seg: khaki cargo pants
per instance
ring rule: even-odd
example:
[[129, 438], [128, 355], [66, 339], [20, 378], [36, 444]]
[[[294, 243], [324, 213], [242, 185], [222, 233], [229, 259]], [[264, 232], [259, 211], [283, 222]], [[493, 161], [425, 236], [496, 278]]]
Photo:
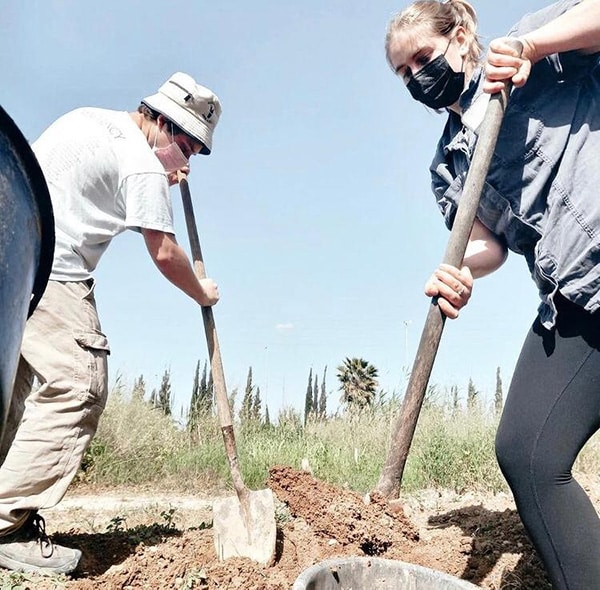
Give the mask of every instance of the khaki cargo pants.
[[[0, 468], [0, 535], [10, 533], [23, 523], [31, 511], [54, 506], [61, 500], [78, 469], [84, 454], [95, 432], [106, 401], [108, 386], [107, 368], [108, 342], [100, 327], [93, 292], [93, 280], [82, 282], [66, 282], [50, 281], [40, 303], [26, 324], [21, 351], [21, 356], [8, 419], [0, 451], [0, 461], [4, 460]], [[40, 386], [32, 391], [34, 376]]]

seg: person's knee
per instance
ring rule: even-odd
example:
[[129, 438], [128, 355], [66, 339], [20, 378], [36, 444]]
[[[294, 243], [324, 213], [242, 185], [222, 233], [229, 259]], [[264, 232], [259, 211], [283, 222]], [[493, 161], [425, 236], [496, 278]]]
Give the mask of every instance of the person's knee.
[[543, 442], [543, 437], [539, 438], [528, 435], [510, 428], [506, 429], [502, 428], [497, 431], [495, 445], [496, 457], [501, 470], [513, 492], [518, 493], [526, 493], [532, 489], [540, 490], [553, 485], [570, 473], [570, 465], [568, 460], [555, 450], [551, 450], [548, 444]]
[[529, 465], [529, 457], [524, 448], [522, 439], [520, 440], [518, 434], [512, 428], [499, 428], [496, 435], [495, 442], [495, 452], [498, 463], [503, 474], [510, 484], [514, 480], [523, 479], [523, 475], [528, 471]]

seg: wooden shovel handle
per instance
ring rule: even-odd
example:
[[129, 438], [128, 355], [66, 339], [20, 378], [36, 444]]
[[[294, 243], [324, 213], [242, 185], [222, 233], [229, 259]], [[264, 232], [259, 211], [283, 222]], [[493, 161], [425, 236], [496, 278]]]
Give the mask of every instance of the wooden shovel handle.
[[[241, 473], [234, 434], [232, 416], [228, 398], [220, 350], [212, 307], [208, 306], [201, 307], [211, 368], [217, 406], [217, 410], [233, 483], [236, 492], [240, 498], [246, 496], [247, 492]], [[179, 170], [178, 175], [179, 184], [195, 273], [199, 280], [207, 277], [199, 240], [187, 176]]]
[[[399, 416], [393, 428], [390, 448], [375, 491], [386, 497], [395, 497], [398, 493], [408, 453], [411, 445], [445, 322], [445, 317], [438, 307], [436, 297], [431, 303], [421, 337]], [[443, 261], [458, 268], [462, 263], [495, 147], [512, 85], [508, 81], [503, 90], [491, 96], [483, 122], [478, 132], [478, 138], [472, 162], [469, 169]], [[522, 44], [515, 38], [512, 45], [521, 54]]]

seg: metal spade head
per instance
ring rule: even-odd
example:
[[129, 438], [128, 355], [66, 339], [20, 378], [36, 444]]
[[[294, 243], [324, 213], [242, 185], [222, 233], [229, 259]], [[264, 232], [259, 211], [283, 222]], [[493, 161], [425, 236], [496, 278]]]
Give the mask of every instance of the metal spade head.
[[275, 557], [276, 527], [274, 513], [274, 499], [271, 489], [256, 490], [248, 490], [242, 497], [234, 496], [218, 499], [213, 502], [213, 525], [215, 549], [219, 559], [223, 560], [233, 557], [246, 557], [266, 565], [273, 563]]

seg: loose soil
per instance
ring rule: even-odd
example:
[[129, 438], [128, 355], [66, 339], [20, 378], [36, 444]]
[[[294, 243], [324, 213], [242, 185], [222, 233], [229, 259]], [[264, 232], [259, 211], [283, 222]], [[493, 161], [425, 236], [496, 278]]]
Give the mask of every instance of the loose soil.
[[[54, 509], [42, 511], [48, 531], [56, 542], [81, 549], [84, 555], [78, 568], [71, 577], [45, 578], [29, 575], [23, 577], [17, 587], [14, 575], [0, 574], [0, 588], [27, 590], [161, 590], [174, 589], [289, 590], [300, 573], [311, 565], [333, 557], [377, 556], [416, 564], [447, 573], [489, 590], [550, 590], [550, 585], [518, 518], [512, 499], [508, 494], [489, 495], [463, 494], [430, 490], [389, 503], [375, 497], [368, 502], [353, 492], [324, 483], [307, 472], [285, 467], [276, 467], [271, 470], [268, 484], [277, 499], [278, 538], [274, 565], [265, 566], [240, 558], [217, 561], [213, 543], [211, 500], [200, 495], [152, 494], [122, 490], [102, 491], [77, 487]], [[580, 475], [579, 479], [596, 504], [600, 506], [600, 478]]]

